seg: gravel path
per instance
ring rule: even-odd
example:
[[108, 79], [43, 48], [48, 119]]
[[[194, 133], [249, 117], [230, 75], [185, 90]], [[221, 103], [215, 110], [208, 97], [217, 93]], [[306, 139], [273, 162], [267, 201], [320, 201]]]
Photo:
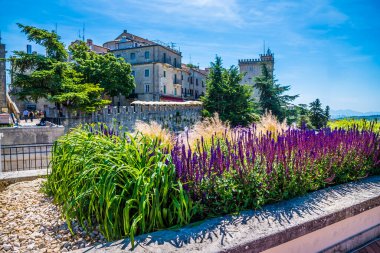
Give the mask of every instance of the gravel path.
[[21, 182], [10, 185], [0, 193], [0, 252], [65, 252], [98, 244], [106, 241], [98, 231], [94, 231], [90, 234], [85, 232], [80, 226], [73, 224], [74, 236], [69, 231], [66, 222], [62, 220], [60, 210], [52, 203], [52, 199], [40, 192], [41, 185], [45, 179], [36, 179], [36, 180], [25, 182]]

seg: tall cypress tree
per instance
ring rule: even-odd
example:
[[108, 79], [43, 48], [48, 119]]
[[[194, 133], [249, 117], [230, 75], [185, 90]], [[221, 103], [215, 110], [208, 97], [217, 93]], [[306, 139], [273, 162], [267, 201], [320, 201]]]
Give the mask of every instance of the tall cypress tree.
[[259, 90], [260, 94], [259, 98], [259, 102], [262, 115], [266, 111], [271, 111], [273, 115], [274, 115], [281, 121], [285, 119], [287, 108], [294, 99], [298, 97], [298, 95], [285, 95], [284, 93], [290, 90], [290, 86], [283, 86], [277, 83], [277, 80], [275, 80], [267, 68], [266, 64], [262, 64], [262, 74], [255, 78], [255, 87]]
[[215, 62], [211, 64], [210, 72], [206, 82], [207, 87], [205, 96], [202, 99], [204, 106], [204, 116], [210, 116], [214, 113], [218, 113], [221, 120], [230, 122], [234, 126], [241, 125], [245, 126], [253, 121], [255, 114], [255, 104], [251, 98], [252, 89], [247, 85], [241, 85], [240, 82], [242, 79], [242, 74], [240, 74], [237, 67], [233, 66], [228, 70], [223, 68], [221, 58], [217, 56]]
[[326, 116], [324, 110], [322, 109], [322, 105], [319, 99], [317, 98], [316, 100], [310, 103], [310, 120], [312, 125], [317, 129], [319, 129], [323, 127], [327, 123], [326, 120]]

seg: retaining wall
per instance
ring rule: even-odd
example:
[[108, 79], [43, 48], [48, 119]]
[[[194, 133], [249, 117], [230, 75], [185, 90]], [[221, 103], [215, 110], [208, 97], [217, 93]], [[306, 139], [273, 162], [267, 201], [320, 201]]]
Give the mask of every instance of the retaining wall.
[[[105, 123], [110, 126], [112, 125], [121, 126], [127, 130], [132, 130], [137, 120], [146, 122], [155, 121], [164, 127], [176, 131], [180, 131], [191, 126], [195, 123], [200, 120], [201, 116], [202, 104], [199, 102], [185, 102], [181, 103], [159, 102], [134, 102], [132, 106], [106, 107], [99, 111], [91, 114], [79, 114], [73, 115], [66, 111], [66, 118], [59, 118], [59, 122], [55, 122], [63, 125], [66, 130], [79, 124], [101, 122]], [[57, 118], [59, 113], [55, 110], [50, 110], [48, 114], [48, 118]]]
[[47, 127], [41, 126], [30, 126], [17, 128], [12, 127], [0, 128], [0, 133], [3, 133], [3, 137], [1, 140], [1, 145], [16, 145], [31, 144], [48, 143], [52, 143], [59, 137], [64, 134], [64, 127], [58, 126]]

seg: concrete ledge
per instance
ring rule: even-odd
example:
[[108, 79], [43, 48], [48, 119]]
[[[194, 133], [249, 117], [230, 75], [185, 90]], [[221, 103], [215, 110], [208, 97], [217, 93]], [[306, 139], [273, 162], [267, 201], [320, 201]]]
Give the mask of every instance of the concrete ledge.
[[55, 140], [64, 134], [64, 130], [65, 130], [63, 126], [48, 127], [40, 126], [31, 126], [27, 127], [16, 127], [10, 128], [12, 127], [1, 128], [0, 131], [4, 135], [1, 141], [1, 145], [19, 145], [25, 144], [48, 143], [54, 143]]
[[0, 191], [1, 191], [7, 186], [14, 183], [22, 181], [28, 181], [33, 180], [40, 177], [45, 176], [49, 173], [47, 169], [40, 169], [38, 170], [26, 170], [22, 171], [4, 172], [0, 173]]
[[[363, 215], [369, 210], [371, 222], [380, 224], [380, 179], [380, 175], [356, 182], [340, 185], [317, 191], [301, 197], [271, 205], [265, 206], [262, 210], [242, 212], [238, 215], [230, 215], [205, 221], [201, 223], [192, 224], [177, 230], [167, 230], [141, 235], [135, 238], [137, 245], [133, 252], [257, 252], [267, 250], [322, 229], [351, 217]], [[81, 250], [79, 252], [123, 252], [131, 250], [129, 238], [111, 243]], [[332, 246], [343, 239], [338, 239], [332, 245], [320, 245], [322, 250]]]

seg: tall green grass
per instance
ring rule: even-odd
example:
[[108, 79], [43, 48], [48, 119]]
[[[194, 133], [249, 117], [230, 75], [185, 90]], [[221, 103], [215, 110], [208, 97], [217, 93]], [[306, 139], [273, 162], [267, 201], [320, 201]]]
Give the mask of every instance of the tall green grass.
[[90, 128], [77, 128], [57, 141], [53, 149], [52, 170], [45, 185], [45, 191], [54, 197], [55, 202], [61, 205], [69, 225], [71, 220], [76, 219], [86, 228], [90, 229], [95, 225], [99, 225], [102, 234], [109, 240], [118, 239], [129, 235], [133, 246], [135, 235], [189, 223], [195, 209], [191, 200], [179, 181], [176, 179], [175, 168], [169, 155], [162, 153], [167, 147], [155, 139], [144, 136], [140, 134], [119, 136], [105, 134], [100, 131], [94, 131]]
[[375, 132], [380, 133], [380, 122], [376, 121], [370, 121], [363, 119], [342, 119], [338, 120], [329, 121], [327, 126], [333, 129], [338, 128], [349, 130], [348, 129], [356, 128], [359, 130], [371, 130]]

